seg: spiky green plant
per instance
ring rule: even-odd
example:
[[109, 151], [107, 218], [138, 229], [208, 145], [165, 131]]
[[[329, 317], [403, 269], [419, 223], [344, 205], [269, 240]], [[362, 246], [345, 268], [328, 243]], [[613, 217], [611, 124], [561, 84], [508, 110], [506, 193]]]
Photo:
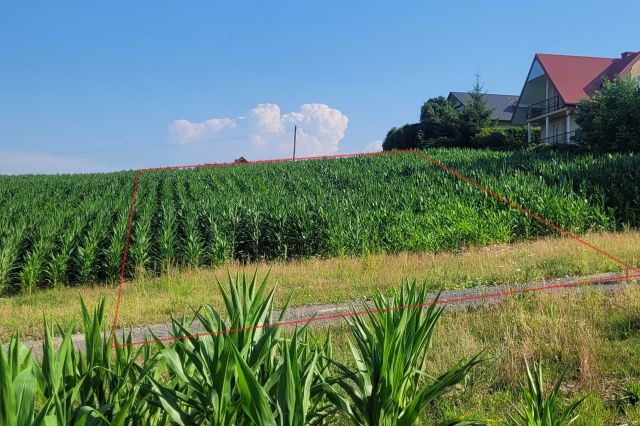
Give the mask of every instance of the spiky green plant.
[[[378, 292], [374, 298], [375, 310], [368, 309], [368, 315], [361, 317], [357, 315], [348, 321], [355, 343], [349, 342], [356, 369], [334, 361], [339, 378], [334, 382], [345, 394], [332, 390], [329, 395], [337, 409], [357, 424], [370, 425], [417, 425], [425, 408], [448, 388], [462, 381], [474, 366], [480, 362], [479, 354], [465, 362], [461, 361], [439, 376], [435, 378], [424, 369], [429, 356], [434, 329], [443, 310], [432, 304], [425, 310], [423, 306], [427, 301], [426, 287], [405, 280], [400, 291], [388, 298]], [[465, 424], [465, 419], [453, 419], [447, 424]]]
[[510, 415], [510, 420], [513, 425], [534, 426], [564, 426], [572, 424], [579, 418], [576, 414], [574, 417], [574, 412], [585, 398], [578, 399], [566, 406], [562, 406], [560, 399], [560, 387], [563, 381], [564, 375], [559, 377], [548, 394], [545, 392], [543, 376], [543, 368], [541, 363], [535, 363], [533, 371], [530, 368], [528, 362], [526, 362], [527, 380], [527, 386], [523, 391], [523, 401], [519, 407], [514, 405], [515, 415]]
[[10, 426], [31, 425], [34, 419], [37, 385], [37, 380], [34, 370], [35, 366], [32, 360], [30, 351], [19, 341], [18, 337], [14, 336], [9, 341], [6, 358], [4, 348], [0, 348], [0, 424]]

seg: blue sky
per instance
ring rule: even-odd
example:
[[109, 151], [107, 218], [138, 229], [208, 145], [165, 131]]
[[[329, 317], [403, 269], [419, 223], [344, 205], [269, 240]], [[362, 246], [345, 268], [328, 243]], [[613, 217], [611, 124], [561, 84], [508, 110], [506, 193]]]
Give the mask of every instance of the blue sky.
[[390, 127], [417, 120], [419, 107], [427, 98], [470, 88], [478, 70], [487, 91], [518, 95], [535, 52], [615, 56], [626, 50], [640, 50], [640, 2], [629, 1], [606, 3], [599, 1], [527, 2], [505, 1], [408, 1], [386, 2], [342, 1], [303, 2], [283, 1], [187, 1], [113, 2], [4, 2], [0, 10], [0, 173], [87, 171], [102, 171], [161, 165], [227, 161], [244, 154], [248, 159], [285, 157], [290, 150], [292, 125], [300, 125], [301, 154], [357, 152], [374, 149]]

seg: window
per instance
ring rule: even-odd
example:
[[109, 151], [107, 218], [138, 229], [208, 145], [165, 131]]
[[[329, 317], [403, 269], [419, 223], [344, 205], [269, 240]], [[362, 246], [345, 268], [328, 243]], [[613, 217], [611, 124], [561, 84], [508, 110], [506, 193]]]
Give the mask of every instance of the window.
[[554, 142], [559, 142], [559, 126], [555, 125], [554, 128]]
[[640, 76], [636, 76], [636, 81], [639, 87], [640, 87]]

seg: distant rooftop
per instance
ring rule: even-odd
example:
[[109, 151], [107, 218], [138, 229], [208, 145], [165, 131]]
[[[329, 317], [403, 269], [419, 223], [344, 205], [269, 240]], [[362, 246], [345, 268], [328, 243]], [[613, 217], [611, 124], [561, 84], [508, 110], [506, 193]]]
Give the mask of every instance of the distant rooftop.
[[[489, 94], [485, 94], [484, 97], [488, 107], [492, 110], [491, 120], [504, 121], [510, 122], [514, 113], [516, 104], [519, 98], [517, 95]], [[465, 106], [468, 102], [470, 98], [469, 92], [450, 92], [448, 98], [451, 102], [457, 100], [461, 106]]]

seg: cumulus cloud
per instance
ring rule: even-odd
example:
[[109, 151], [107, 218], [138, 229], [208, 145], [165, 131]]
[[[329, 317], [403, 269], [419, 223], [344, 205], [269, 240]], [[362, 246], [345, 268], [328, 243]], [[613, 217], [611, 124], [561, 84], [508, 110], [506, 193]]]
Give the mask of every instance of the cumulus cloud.
[[348, 125], [348, 117], [339, 110], [325, 104], [315, 103], [304, 104], [296, 111], [283, 113], [277, 104], [265, 103], [253, 107], [247, 115], [234, 118], [214, 118], [201, 122], [194, 122], [183, 119], [174, 121], [170, 127], [170, 138], [180, 144], [212, 142], [227, 140], [234, 140], [234, 152], [245, 152], [253, 158], [264, 158], [288, 155], [292, 148], [292, 135], [294, 126], [297, 126], [297, 155], [302, 156], [325, 155], [336, 153], [343, 138]]
[[92, 162], [73, 157], [54, 155], [32, 152], [4, 152], [0, 151], [0, 175], [7, 174], [36, 174], [81, 173], [107, 171], [104, 167], [98, 165]]
[[173, 121], [171, 128], [172, 136], [181, 144], [197, 141], [213, 137], [219, 133], [223, 129], [236, 126], [234, 121], [229, 118], [217, 118], [199, 122], [192, 122], [182, 119]]
[[374, 140], [374, 141], [370, 143], [364, 147], [364, 152], [378, 152], [383, 150], [382, 146], [383, 142], [382, 140]]

